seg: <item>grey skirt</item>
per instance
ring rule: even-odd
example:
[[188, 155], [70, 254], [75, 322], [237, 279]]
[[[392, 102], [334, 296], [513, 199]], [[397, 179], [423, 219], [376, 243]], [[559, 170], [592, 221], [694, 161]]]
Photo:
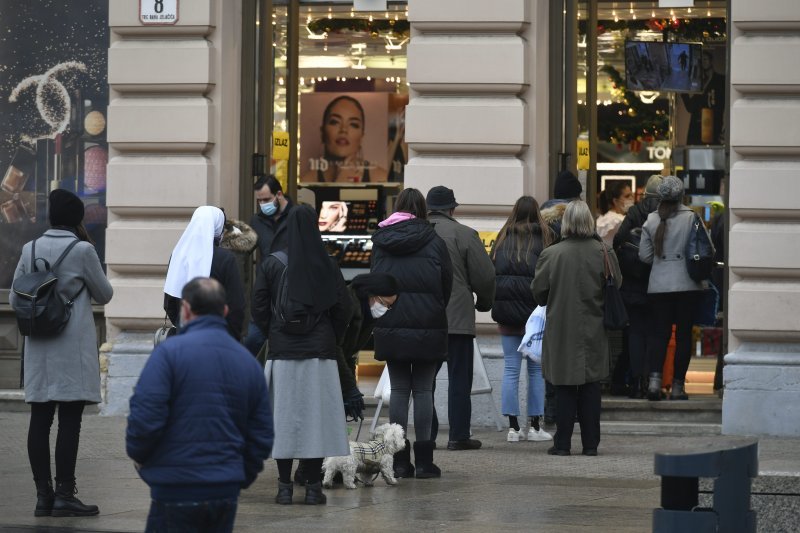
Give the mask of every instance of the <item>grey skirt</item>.
[[346, 456], [350, 454], [346, 423], [336, 360], [315, 358], [300, 360], [268, 360], [265, 371], [271, 396], [275, 431], [275, 438], [272, 454], [273, 459], [292, 459]]

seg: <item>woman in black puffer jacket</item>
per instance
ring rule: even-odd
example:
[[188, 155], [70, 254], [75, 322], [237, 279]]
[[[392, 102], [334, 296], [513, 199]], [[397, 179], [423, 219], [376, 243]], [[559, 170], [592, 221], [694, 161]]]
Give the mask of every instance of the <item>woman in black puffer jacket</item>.
[[540, 364], [527, 359], [528, 385], [527, 412], [530, 419], [530, 428], [526, 435], [521, 429], [518, 421], [519, 411], [519, 379], [523, 356], [517, 349], [522, 341], [527, 320], [536, 306], [531, 287], [539, 255], [554, 239], [554, 233], [542, 219], [537, 201], [532, 196], [523, 196], [517, 200], [507, 221], [499, 233], [492, 254], [496, 275], [496, 294], [492, 309], [492, 317], [498, 324], [500, 332], [505, 361], [501, 395], [502, 413], [509, 418], [510, 429], [507, 438], [508, 443], [523, 440], [539, 441], [550, 440], [551, 436], [541, 428], [541, 420], [544, 410], [545, 385]]
[[[410, 188], [402, 191], [397, 200], [395, 213], [379, 224], [380, 228], [373, 235], [373, 256], [372, 271], [392, 274], [397, 280], [399, 297], [387, 312], [376, 321], [374, 332], [375, 358], [387, 362], [391, 386], [390, 422], [400, 424], [407, 429], [409, 399], [412, 393], [414, 401], [414, 423], [416, 439], [414, 447], [417, 478], [440, 477], [441, 472], [433, 462], [434, 443], [431, 439], [433, 408], [433, 386], [438, 363], [447, 359], [448, 324], [446, 312], [453, 281], [452, 265], [446, 244], [436, 233], [427, 219], [427, 206], [424, 198], [418, 190]], [[409, 444], [407, 440], [405, 449], [395, 454], [394, 468], [396, 477], [413, 477], [415, 470], [410, 461]]]

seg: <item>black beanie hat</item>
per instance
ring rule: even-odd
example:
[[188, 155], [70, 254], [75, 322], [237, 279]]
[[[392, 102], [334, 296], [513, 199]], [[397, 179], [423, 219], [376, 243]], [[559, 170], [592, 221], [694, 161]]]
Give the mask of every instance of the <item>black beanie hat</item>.
[[375, 273], [362, 274], [355, 276], [351, 282], [351, 285], [360, 298], [371, 296], [390, 296], [398, 294], [398, 285], [395, 277], [390, 274], [381, 272], [373, 272]]
[[63, 189], [54, 189], [49, 196], [49, 221], [51, 226], [65, 226], [74, 228], [79, 226], [83, 220], [84, 216], [84, 205], [80, 198], [71, 192]]
[[564, 170], [559, 173], [555, 181], [554, 188], [554, 198], [559, 199], [572, 199], [579, 198], [582, 191], [582, 185], [572, 172], [568, 170]]

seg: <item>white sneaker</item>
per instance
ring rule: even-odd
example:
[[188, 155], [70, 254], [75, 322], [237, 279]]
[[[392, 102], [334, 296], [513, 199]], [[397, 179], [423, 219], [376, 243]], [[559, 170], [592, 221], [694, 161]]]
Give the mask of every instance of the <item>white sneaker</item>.
[[527, 441], [545, 441], [552, 440], [552, 435], [542, 429], [537, 430], [531, 427], [527, 434]]
[[507, 442], [518, 442], [521, 440], [525, 440], [525, 435], [522, 429], [518, 431], [510, 427], [507, 437]]

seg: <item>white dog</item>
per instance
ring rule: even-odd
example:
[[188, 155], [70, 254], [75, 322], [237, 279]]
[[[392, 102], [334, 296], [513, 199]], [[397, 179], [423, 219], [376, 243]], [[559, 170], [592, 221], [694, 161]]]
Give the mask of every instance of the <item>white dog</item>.
[[344, 486], [349, 489], [355, 489], [356, 474], [364, 474], [364, 479], [358, 478], [367, 486], [372, 486], [372, 481], [368, 476], [380, 473], [388, 485], [395, 485], [397, 481], [394, 476], [393, 469], [393, 454], [405, 448], [405, 436], [402, 427], [398, 424], [383, 424], [377, 428], [371, 440], [365, 443], [350, 441], [350, 447], [351, 455], [347, 456], [326, 458], [323, 463], [324, 476], [323, 483], [324, 488], [331, 488], [333, 484], [333, 478], [336, 472], [342, 472]]

